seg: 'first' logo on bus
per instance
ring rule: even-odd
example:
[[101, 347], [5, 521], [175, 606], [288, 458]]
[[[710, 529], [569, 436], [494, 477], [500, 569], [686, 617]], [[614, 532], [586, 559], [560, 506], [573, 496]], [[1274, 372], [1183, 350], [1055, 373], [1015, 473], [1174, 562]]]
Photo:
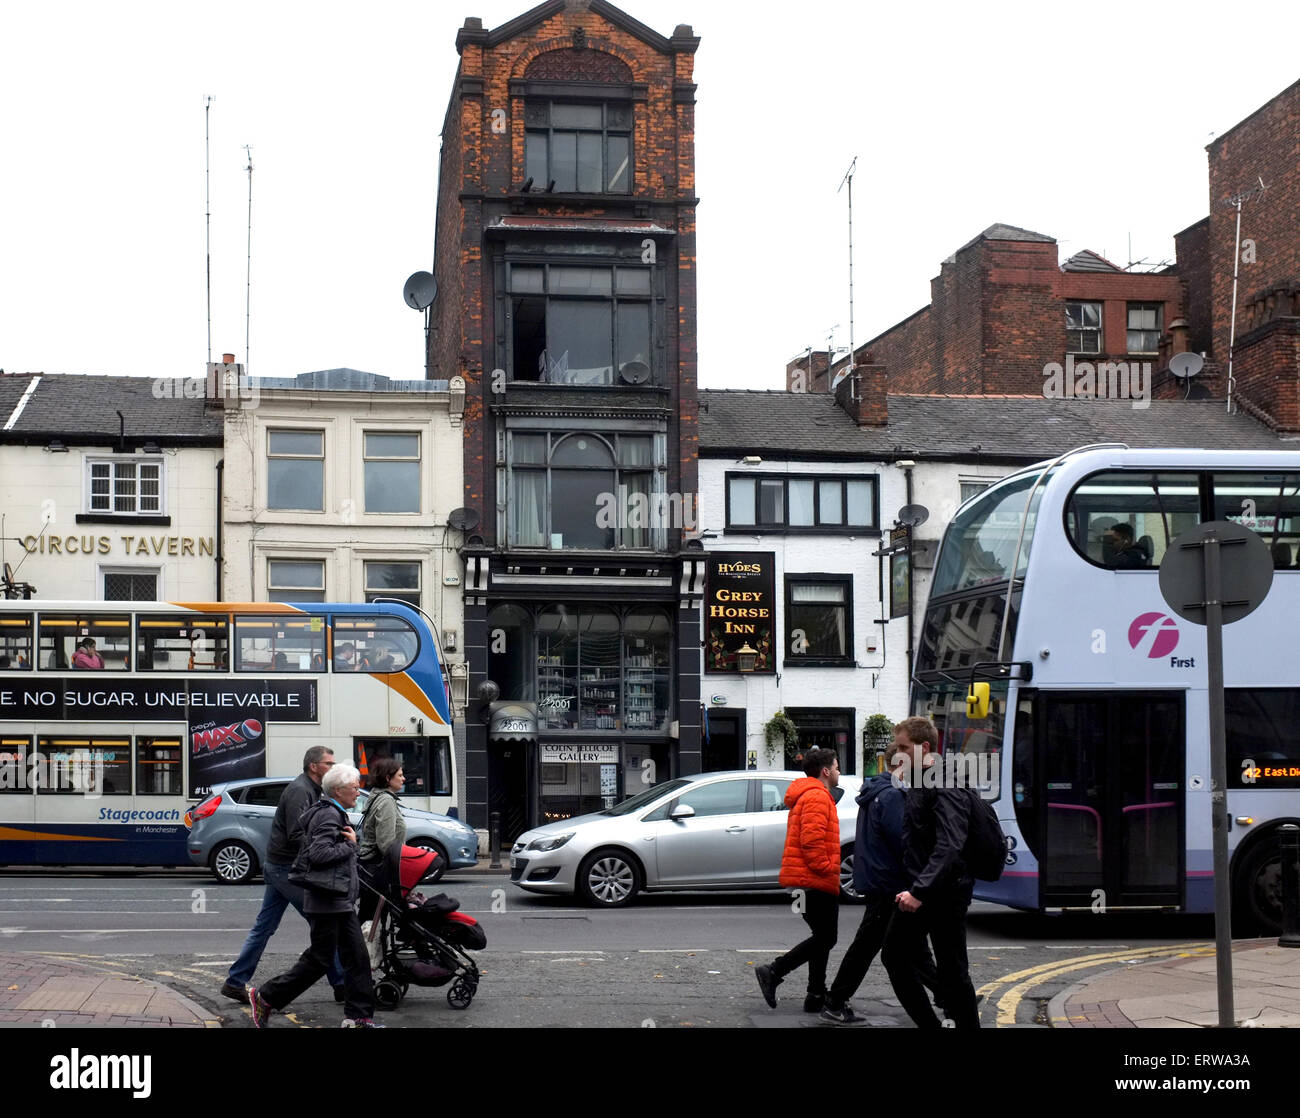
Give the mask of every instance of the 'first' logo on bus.
[[1133, 649], [1152, 659], [1162, 658], [1171, 654], [1179, 643], [1179, 631], [1176, 621], [1169, 615], [1156, 612], [1148, 612], [1139, 616], [1132, 621], [1128, 631], [1128, 642]]

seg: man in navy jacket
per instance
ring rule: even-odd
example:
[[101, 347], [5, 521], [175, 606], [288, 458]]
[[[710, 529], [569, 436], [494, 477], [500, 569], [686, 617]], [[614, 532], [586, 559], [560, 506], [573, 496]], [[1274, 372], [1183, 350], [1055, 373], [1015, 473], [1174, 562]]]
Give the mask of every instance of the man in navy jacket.
[[922, 958], [914, 962], [910, 956], [899, 957], [887, 941], [895, 908], [894, 897], [912, 882], [904, 867], [903, 832], [905, 794], [894, 768], [900, 754], [892, 747], [885, 760], [892, 773], [878, 775], [863, 785], [857, 797], [858, 811], [854, 855], [854, 889], [865, 898], [864, 916], [829, 991], [821, 1019], [835, 1024], [851, 1024], [861, 1020], [847, 1003], [862, 982], [872, 961], [884, 945], [884, 960], [887, 970], [903, 967], [916, 970], [916, 979], [933, 989], [935, 985], [934, 969], [926, 950]]

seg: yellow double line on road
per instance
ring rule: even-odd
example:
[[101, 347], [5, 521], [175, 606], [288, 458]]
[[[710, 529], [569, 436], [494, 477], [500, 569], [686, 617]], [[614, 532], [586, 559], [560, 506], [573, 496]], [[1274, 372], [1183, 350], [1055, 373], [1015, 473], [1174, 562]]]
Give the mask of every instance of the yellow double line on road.
[[1110, 962], [1121, 962], [1129, 959], [1213, 955], [1214, 946], [1205, 942], [1195, 942], [1182, 944], [1124, 950], [1058, 960], [1005, 975], [981, 986], [977, 992], [992, 1002], [999, 991], [1004, 991], [996, 1002], [996, 1027], [1007, 1027], [1015, 1025], [1018, 1006], [1027, 992], [1042, 983], [1068, 973], [1088, 969]]

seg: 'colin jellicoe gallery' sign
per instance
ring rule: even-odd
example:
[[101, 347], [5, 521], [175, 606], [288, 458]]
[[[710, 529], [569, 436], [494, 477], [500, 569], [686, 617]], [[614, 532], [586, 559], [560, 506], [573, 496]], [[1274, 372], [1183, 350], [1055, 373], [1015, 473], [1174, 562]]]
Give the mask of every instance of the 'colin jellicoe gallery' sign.
[[738, 671], [737, 652], [746, 646], [755, 652], [754, 673], [775, 673], [774, 637], [775, 629], [774, 552], [708, 553], [706, 564], [705, 621], [706, 673], [733, 673]]

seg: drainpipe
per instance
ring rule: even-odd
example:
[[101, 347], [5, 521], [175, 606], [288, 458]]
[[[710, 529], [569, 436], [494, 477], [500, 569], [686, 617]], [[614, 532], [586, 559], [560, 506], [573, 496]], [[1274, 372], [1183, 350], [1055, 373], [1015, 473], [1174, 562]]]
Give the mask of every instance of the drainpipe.
[[[908, 616], [907, 661], [908, 689], [910, 694], [911, 679], [914, 673], [914, 627], [915, 609], [913, 579], [913, 526], [907, 524], [908, 598], [909, 609]], [[913, 504], [913, 467], [904, 467], [906, 490], [906, 505]]]
[[216, 570], [216, 594], [215, 601], [219, 602], [223, 600], [223, 538], [222, 534], [223, 510], [224, 457], [216, 465], [216, 524], [215, 528], [216, 538], [215, 556]]

